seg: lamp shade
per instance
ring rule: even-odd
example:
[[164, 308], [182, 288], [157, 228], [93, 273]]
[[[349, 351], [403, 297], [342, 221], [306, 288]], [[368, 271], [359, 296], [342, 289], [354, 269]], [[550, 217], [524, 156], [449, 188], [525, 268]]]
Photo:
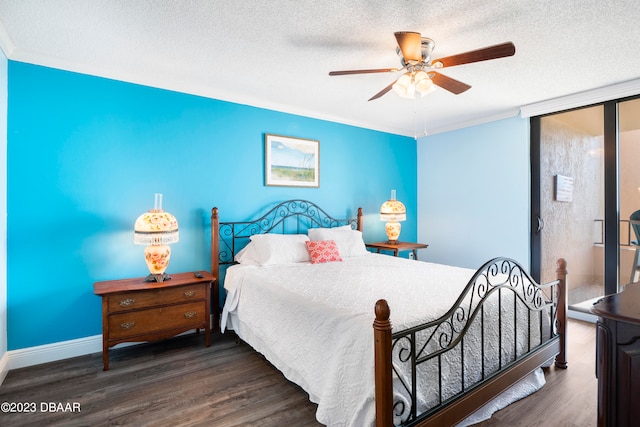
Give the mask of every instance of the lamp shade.
[[383, 203], [380, 209], [380, 221], [406, 221], [406, 209], [403, 203], [395, 199], [395, 190], [392, 190], [391, 199], [390, 199]]
[[179, 238], [178, 223], [175, 217], [170, 213], [159, 210], [151, 210], [139, 216], [135, 222], [134, 229], [134, 243], [142, 245], [155, 245], [170, 244], [178, 242]]
[[175, 243], [179, 241], [178, 227], [178, 223], [175, 217], [162, 209], [162, 194], [156, 193], [154, 200], [154, 208], [140, 215], [135, 222], [134, 227], [134, 243], [142, 245], [162, 245]]

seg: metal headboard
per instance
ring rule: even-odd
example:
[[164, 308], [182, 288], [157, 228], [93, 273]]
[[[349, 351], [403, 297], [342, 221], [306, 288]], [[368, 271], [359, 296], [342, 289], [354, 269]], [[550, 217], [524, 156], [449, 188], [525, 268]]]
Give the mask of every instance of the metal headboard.
[[[212, 208], [211, 221], [211, 272], [217, 278], [216, 285], [220, 283], [221, 273], [221, 268], [234, 264], [234, 256], [249, 242], [251, 235], [268, 233], [289, 234], [306, 233], [309, 228], [329, 228], [347, 225], [362, 232], [363, 226], [363, 215], [362, 208], [358, 208], [356, 218], [339, 219], [332, 217], [314, 203], [306, 200], [295, 199], [286, 201], [278, 204], [261, 217], [254, 220], [234, 222], [219, 222], [218, 207]], [[218, 310], [218, 298], [217, 291], [214, 291], [214, 309]]]

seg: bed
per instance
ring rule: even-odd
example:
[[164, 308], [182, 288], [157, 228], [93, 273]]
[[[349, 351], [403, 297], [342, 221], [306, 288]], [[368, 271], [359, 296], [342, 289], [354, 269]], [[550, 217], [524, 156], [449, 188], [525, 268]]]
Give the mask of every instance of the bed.
[[487, 418], [492, 412], [543, 387], [545, 379], [539, 367], [552, 364], [566, 369], [566, 262], [558, 260], [557, 281], [539, 286], [516, 261], [505, 258], [492, 259], [476, 271], [367, 252], [362, 241], [363, 217], [362, 209], [344, 219], [336, 219], [308, 200], [290, 200], [274, 206], [256, 220], [221, 223], [217, 207], [212, 209], [212, 273], [224, 283], [227, 297], [220, 314], [217, 290], [214, 294], [214, 328], [231, 329], [306, 392], [318, 407], [316, 417], [321, 423], [332, 426], [422, 426], [467, 425]]

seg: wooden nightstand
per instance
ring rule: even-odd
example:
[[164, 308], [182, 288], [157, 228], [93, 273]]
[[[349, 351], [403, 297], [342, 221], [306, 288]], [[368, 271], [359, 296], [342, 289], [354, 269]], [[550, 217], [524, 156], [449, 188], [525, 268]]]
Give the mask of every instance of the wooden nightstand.
[[376, 249], [379, 254], [381, 250], [388, 251], [393, 251], [394, 256], [398, 256], [400, 251], [413, 251], [414, 259], [418, 261], [417, 250], [420, 249], [426, 249], [429, 245], [420, 243], [398, 242], [393, 243], [383, 242], [365, 243], [366, 248]]
[[216, 280], [209, 272], [199, 271], [200, 278], [194, 272], [171, 274], [172, 279], [162, 282], [145, 282], [143, 278], [128, 279], [98, 282], [94, 283], [94, 293], [102, 297], [103, 349], [103, 370], [109, 370], [109, 348], [123, 342], [138, 342], [165, 339], [192, 329], [205, 329], [205, 346], [210, 347], [210, 307], [211, 285]]

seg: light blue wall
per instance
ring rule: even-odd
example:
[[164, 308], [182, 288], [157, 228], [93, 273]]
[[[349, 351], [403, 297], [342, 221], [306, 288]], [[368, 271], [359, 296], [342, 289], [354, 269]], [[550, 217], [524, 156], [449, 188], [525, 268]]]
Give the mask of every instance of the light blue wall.
[[492, 257], [501, 256], [514, 258], [528, 268], [529, 262], [530, 177], [529, 152], [529, 120], [516, 117], [423, 138], [418, 142], [418, 185], [419, 241], [430, 245], [421, 255], [421, 259], [476, 269]]
[[[93, 294], [93, 282], [147, 275], [141, 247], [133, 245], [132, 225], [138, 215], [152, 207], [154, 193], [163, 193], [165, 210], [175, 214], [180, 224], [180, 241], [172, 247], [171, 272], [209, 269], [210, 208], [218, 206], [222, 220], [246, 220], [273, 203], [295, 197], [314, 201], [336, 217], [352, 216], [360, 205], [365, 211], [365, 241], [384, 238], [384, 225], [375, 214], [393, 187], [408, 209], [408, 221], [403, 224], [403, 239], [414, 240], [417, 236], [416, 143], [413, 139], [329, 122], [11, 61], [8, 68], [8, 303], [8, 348], [12, 350], [100, 334], [101, 330], [101, 300]], [[263, 186], [263, 133], [272, 133], [320, 140], [320, 189], [304, 189]]]

